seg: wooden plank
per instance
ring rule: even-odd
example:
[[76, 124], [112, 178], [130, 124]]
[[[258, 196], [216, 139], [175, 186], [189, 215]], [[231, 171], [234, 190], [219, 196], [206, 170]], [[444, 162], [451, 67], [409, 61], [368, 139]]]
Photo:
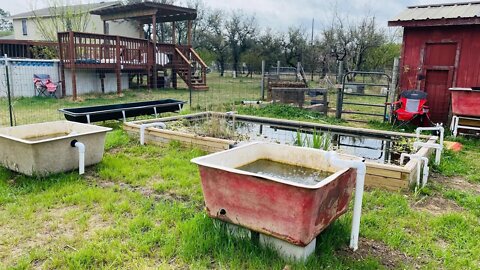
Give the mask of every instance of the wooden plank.
[[404, 173], [402, 172], [407, 172], [411, 171], [409, 170], [403, 166], [394, 165], [390, 164], [384, 164], [375, 162], [367, 161], [369, 160], [365, 161], [367, 168], [375, 168], [379, 169], [384, 170], [394, 171]]
[[401, 179], [402, 172], [390, 170], [388, 169], [383, 169], [379, 168], [371, 167], [367, 165], [367, 174], [372, 175], [387, 177], [397, 179]]
[[168, 139], [163, 137], [153, 136], [145, 136], [145, 140], [147, 144], [153, 144], [163, 146], [168, 145], [170, 142], [175, 141], [179, 141], [182, 146], [187, 147], [195, 147], [210, 153], [217, 152], [225, 150], [229, 148], [229, 146], [221, 145], [216, 145], [218, 146], [205, 144], [186, 141]]
[[365, 186], [370, 187], [376, 187], [385, 188], [389, 190], [394, 190], [396, 191], [408, 188], [409, 182], [407, 181], [391, 178], [379, 176], [371, 175], [367, 174], [365, 180]]

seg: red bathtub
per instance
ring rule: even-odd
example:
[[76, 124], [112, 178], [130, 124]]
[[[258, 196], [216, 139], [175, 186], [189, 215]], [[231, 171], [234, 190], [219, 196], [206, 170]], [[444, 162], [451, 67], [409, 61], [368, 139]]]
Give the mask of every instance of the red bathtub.
[[475, 90], [471, 88], [450, 88], [451, 94], [451, 101], [452, 111], [453, 115], [459, 116], [470, 117], [480, 117], [480, 90]]
[[[355, 169], [336, 169], [327, 161], [326, 152], [318, 150], [284, 145], [265, 143], [254, 143], [195, 159], [191, 161], [199, 165], [202, 184], [207, 213], [211, 217], [234, 224], [287, 241], [298, 246], [306, 246], [333, 221], [346, 212], [355, 184], [356, 174]], [[331, 172], [326, 179], [314, 185], [307, 185], [234, 169], [259, 159], [268, 159], [280, 162]], [[348, 160], [361, 159], [339, 154], [338, 158], [344, 158]]]

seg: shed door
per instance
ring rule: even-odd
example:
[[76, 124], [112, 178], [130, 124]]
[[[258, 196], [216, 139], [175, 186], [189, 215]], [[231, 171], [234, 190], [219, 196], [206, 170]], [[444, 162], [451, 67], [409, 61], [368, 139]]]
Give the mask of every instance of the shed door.
[[448, 119], [448, 115], [450, 103], [450, 94], [448, 88], [451, 87], [451, 75], [452, 71], [448, 70], [427, 70], [425, 84], [426, 91], [428, 95], [427, 99], [428, 101], [427, 105], [429, 106], [432, 121], [436, 123], [446, 123]]
[[448, 89], [452, 86], [453, 78], [455, 70], [455, 65], [457, 54], [457, 43], [427, 43], [425, 47], [423, 63], [423, 70], [425, 79], [422, 85], [423, 90], [428, 93], [428, 102], [427, 104], [430, 108], [431, 117], [433, 122], [439, 122], [446, 123], [448, 120], [450, 101], [450, 93]]

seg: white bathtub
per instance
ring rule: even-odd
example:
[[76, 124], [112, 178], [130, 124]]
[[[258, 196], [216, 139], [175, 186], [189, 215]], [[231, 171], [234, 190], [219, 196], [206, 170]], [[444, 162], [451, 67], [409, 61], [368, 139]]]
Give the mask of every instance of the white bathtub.
[[19, 126], [12, 127], [0, 128], [0, 163], [7, 168], [28, 175], [45, 175], [73, 170], [79, 168], [79, 153], [78, 148], [72, 147], [71, 142], [75, 140], [85, 145], [85, 166], [96, 164], [102, 160], [103, 156], [106, 132], [110, 131], [111, 128], [65, 121], [57, 121]]

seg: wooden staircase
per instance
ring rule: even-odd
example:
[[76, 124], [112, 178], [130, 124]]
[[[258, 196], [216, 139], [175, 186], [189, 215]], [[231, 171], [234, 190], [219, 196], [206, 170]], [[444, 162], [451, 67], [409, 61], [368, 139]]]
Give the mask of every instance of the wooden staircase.
[[176, 74], [181, 77], [184, 82], [193, 90], [201, 91], [205, 91], [209, 89], [206, 83], [206, 74], [207, 66], [199, 56], [194, 49], [189, 46], [184, 46], [176, 45], [175, 50], [174, 63]]

